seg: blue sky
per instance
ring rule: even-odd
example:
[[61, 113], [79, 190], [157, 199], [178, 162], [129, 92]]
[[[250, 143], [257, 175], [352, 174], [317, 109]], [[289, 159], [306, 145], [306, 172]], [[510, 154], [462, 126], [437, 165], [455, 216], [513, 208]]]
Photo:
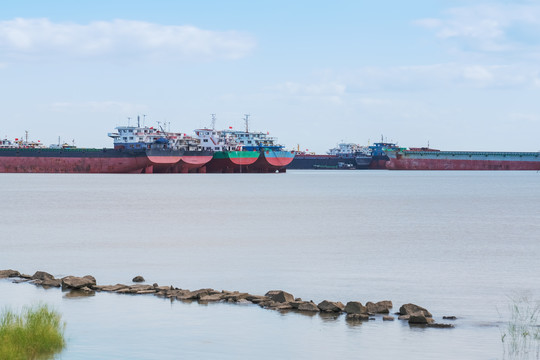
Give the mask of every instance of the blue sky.
[[244, 114], [251, 114], [251, 130], [269, 131], [288, 147], [323, 152], [342, 141], [366, 144], [382, 138], [412, 147], [429, 145], [445, 150], [540, 150], [540, 1], [292, 1], [4, 1], [0, 15], [0, 103], [2, 107], [0, 137], [16, 138], [29, 129], [30, 138], [52, 144], [59, 137], [85, 147], [113, 145], [106, 133], [140, 114], [146, 114], [147, 124], [170, 121], [172, 130], [187, 132], [210, 124], [210, 113], [217, 113], [217, 128], [242, 127]]

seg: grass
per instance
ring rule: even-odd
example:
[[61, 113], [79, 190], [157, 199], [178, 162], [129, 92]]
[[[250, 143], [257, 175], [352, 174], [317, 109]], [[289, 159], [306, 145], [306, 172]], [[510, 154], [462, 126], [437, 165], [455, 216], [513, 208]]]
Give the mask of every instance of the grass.
[[37, 305], [23, 308], [21, 314], [17, 314], [8, 309], [4, 310], [0, 316], [0, 359], [11, 359], [15, 360], [24, 359], [49, 359], [63, 350], [65, 346], [64, 331], [65, 324], [61, 319], [61, 315], [51, 309], [46, 305]]
[[504, 349], [505, 358], [514, 359], [540, 359], [540, 302], [531, 301], [525, 295], [512, 299], [510, 306], [510, 318], [508, 322], [501, 332], [501, 338]]

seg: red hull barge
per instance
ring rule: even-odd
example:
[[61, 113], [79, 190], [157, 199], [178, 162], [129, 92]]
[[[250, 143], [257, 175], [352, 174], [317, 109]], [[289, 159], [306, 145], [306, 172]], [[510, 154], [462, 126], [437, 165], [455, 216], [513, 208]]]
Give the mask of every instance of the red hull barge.
[[151, 164], [146, 156], [145, 152], [139, 152], [119, 151], [112, 149], [44, 149], [22, 148], [11, 148], [7, 149], [0, 149], [0, 173], [139, 173], [146, 172]]
[[540, 152], [482, 152], [438, 151], [431, 150], [425, 151], [414, 151], [406, 150], [389, 154], [389, 160], [386, 164], [387, 169], [394, 170], [533, 170], [537, 171], [540, 170]]
[[285, 172], [287, 167], [293, 160], [295, 156], [295, 151], [271, 150], [264, 150], [259, 157], [255, 163], [249, 168], [249, 172], [259, 172], [263, 173], [272, 172]]
[[186, 173], [193, 172], [206, 173], [206, 165], [212, 160], [213, 156], [213, 151], [186, 151], [179, 162], [174, 166], [173, 172], [180, 173]]

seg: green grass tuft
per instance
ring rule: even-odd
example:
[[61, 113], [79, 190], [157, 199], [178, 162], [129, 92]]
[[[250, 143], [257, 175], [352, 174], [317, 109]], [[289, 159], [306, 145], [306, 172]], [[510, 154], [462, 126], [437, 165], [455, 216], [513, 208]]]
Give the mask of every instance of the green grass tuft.
[[510, 318], [506, 325], [501, 332], [501, 338], [504, 348], [505, 358], [514, 359], [540, 359], [540, 302], [531, 301], [525, 296], [522, 296], [511, 299], [510, 312]]
[[65, 345], [64, 332], [65, 324], [61, 319], [61, 315], [50, 309], [45, 305], [36, 305], [38, 306], [25, 307], [20, 315], [8, 309], [3, 311], [0, 317], [0, 359], [44, 359], [51, 358], [64, 349]]

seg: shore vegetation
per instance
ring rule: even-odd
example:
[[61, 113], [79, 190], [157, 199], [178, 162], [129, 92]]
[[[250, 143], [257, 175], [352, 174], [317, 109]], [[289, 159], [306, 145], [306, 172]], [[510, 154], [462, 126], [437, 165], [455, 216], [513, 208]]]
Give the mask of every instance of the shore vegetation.
[[540, 359], [540, 301], [532, 301], [526, 296], [520, 296], [511, 299], [509, 307], [510, 315], [508, 322], [501, 329], [501, 338], [503, 345], [505, 358], [510, 359]]
[[20, 314], [8, 309], [3, 310], [0, 315], [0, 359], [49, 359], [53, 357], [64, 349], [66, 344], [64, 336], [65, 323], [61, 320], [61, 315], [46, 305], [42, 304], [23, 308]]

